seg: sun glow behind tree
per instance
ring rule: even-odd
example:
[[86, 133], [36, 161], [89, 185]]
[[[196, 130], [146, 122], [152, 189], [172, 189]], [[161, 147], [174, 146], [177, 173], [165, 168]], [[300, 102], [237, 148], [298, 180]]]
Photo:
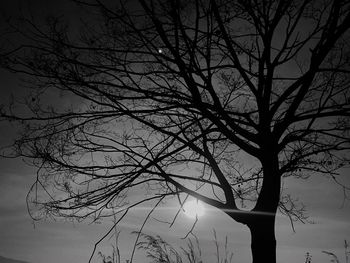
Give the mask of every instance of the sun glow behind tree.
[[201, 217], [205, 215], [205, 208], [201, 201], [197, 200], [190, 200], [185, 203], [183, 208], [184, 212], [185, 215], [191, 218], [197, 218]]

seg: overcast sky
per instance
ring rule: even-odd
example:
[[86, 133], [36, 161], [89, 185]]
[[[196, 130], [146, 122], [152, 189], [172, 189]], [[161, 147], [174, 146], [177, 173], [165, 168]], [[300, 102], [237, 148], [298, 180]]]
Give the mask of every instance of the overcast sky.
[[[99, 224], [62, 222], [62, 220], [33, 222], [28, 214], [25, 199], [28, 191], [35, 178], [35, 170], [27, 165], [20, 159], [0, 159], [0, 255], [23, 260], [33, 263], [60, 263], [65, 262], [86, 263], [90, 257], [94, 244], [110, 227], [112, 223], [106, 222]], [[279, 262], [288, 263], [305, 263], [305, 253], [310, 252], [314, 262], [321, 263], [329, 262], [330, 257], [321, 252], [326, 249], [339, 255], [342, 262], [345, 262], [343, 244], [345, 239], [350, 240], [350, 205], [348, 201], [344, 203], [342, 189], [329, 179], [324, 177], [312, 177], [307, 181], [289, 181], [285, 183], [285, 187], [305, 204], [311, 223], [304, 224], [296, 223], [294, 234], [290, 223], [286, 217], [279, 215], [277, 219], [276, 230], [278, 248], [277, 257]], [[234, 262], [250, 262], [250, 239], [248, 229], [242, 225], [234, 222], [224, 214], [210, 207], [206, 206], [205, 214], [200, 218], [194, 232], [200, 240], [204, 256], [205, 262], [214, 262], [209, 259], [214, 258], [215, 250], [213, 242], [213, 229], [217, 232], [219, 241], [223, 243], [226, 235], [228, 235], [229, 244], [234, 256]], [[144, 227], [144, 232], [158, 235], [176, 246], [185, 245], [182, 239], [191, 227], [194, 220], [181, 214], [174, 226], [170, 228], [165, 224], [153, 219]], [[118, 225], [118, 231], [121, 231], [119, 242], [123, 262], [130, 257], [132, 247], [136, 236], [130, 232], [137, 231], [150, 207], [144, 206], [136, 209]], [[60, 1], [2, 1], [0, 8], [3, 15], [15, 13], [19, 6], [24, 6], [29, 2], [34, 10], [39, 6], [52, 12], [60, 9], [66, 12], [74, 12]], [[11, 93], [23, 94], [15, 75], [0, 71], [0, 94], [1, 102], [5, 103]], [[175, 214], [177, 208], [171, 202], [154, 213], [156, 218], [170, 221]], [[16, 128], [0, 122], [0, 145], [7, 144], [15, 133]], [[112, 240], [107, 239], [96, 250], [111, 251]], [[343, 170], [342, 180], [350, 184], [349, 175]], [[139, 251], [136, 258], [138, 262], [143, 262], [144, 253]]]

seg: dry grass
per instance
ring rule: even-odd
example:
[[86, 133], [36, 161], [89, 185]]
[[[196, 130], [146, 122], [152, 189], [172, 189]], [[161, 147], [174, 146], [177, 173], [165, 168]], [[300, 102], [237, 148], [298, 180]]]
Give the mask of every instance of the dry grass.
[[[175, 248], [159, 236], [154, 236], [135, 232], [140, 236], [140, 241], [136, 245], [136, 249], [144, 251], [149, 262], [154, 263], [206, 263], [202, 256], [202, 252], [199, 240], [194, 236], [193, 238], [189, 238], [185, 247]], [[215, 231], [213, 231], [214, 237], [213, 242], [216, 250], [215, 257], [216, 258], [215, 263], [233, 263], [233, 253], [228, 248], [228, 240], [226, 236], [223, 248], [223, 252], [220, 252], [220, 245]], [[116, 244], [112, 246], [112, 255], [107, 256], [99, 252], [99, 254], [102, 263], [121, 263], [119, 250], [117, 242], [119, 237], [116, 237]], [[128, 259], [125, 263], [131, 263]]]

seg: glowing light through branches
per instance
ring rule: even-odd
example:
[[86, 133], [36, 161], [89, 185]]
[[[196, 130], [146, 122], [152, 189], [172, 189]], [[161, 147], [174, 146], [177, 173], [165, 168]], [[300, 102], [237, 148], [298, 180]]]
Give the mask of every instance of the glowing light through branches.
[[198, 200], [192, 200], [186, 202], [183, 207], [185, 215], [191, 218], [201, 217], [202, 216], [205, 214], [205, 208], [203, 204]]

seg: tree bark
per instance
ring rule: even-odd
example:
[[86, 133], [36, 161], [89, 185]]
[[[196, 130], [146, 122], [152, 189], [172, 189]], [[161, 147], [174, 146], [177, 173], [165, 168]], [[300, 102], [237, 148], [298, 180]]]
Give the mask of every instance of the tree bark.
[[278, 160], [277, 156], [266, 151], [262, 163], [264, 177], [260, 193], [257, 202], [247, 223], [251, 233], [251, 246], [253, 263], [276, 263], [276, 249], [275, 226], [275, 219], [280, 197], [280, 188], [281, 181], [279, 173]]
[[253, 263], [276, 263], [276, 250], [275, 227], [275, 214], [264, 214], [262, 213], [258, 215], [255, 215], [254, 222], [251, 222], [248, 226], [250, 230], [251, 236], [251, 249], [252, 253]]

